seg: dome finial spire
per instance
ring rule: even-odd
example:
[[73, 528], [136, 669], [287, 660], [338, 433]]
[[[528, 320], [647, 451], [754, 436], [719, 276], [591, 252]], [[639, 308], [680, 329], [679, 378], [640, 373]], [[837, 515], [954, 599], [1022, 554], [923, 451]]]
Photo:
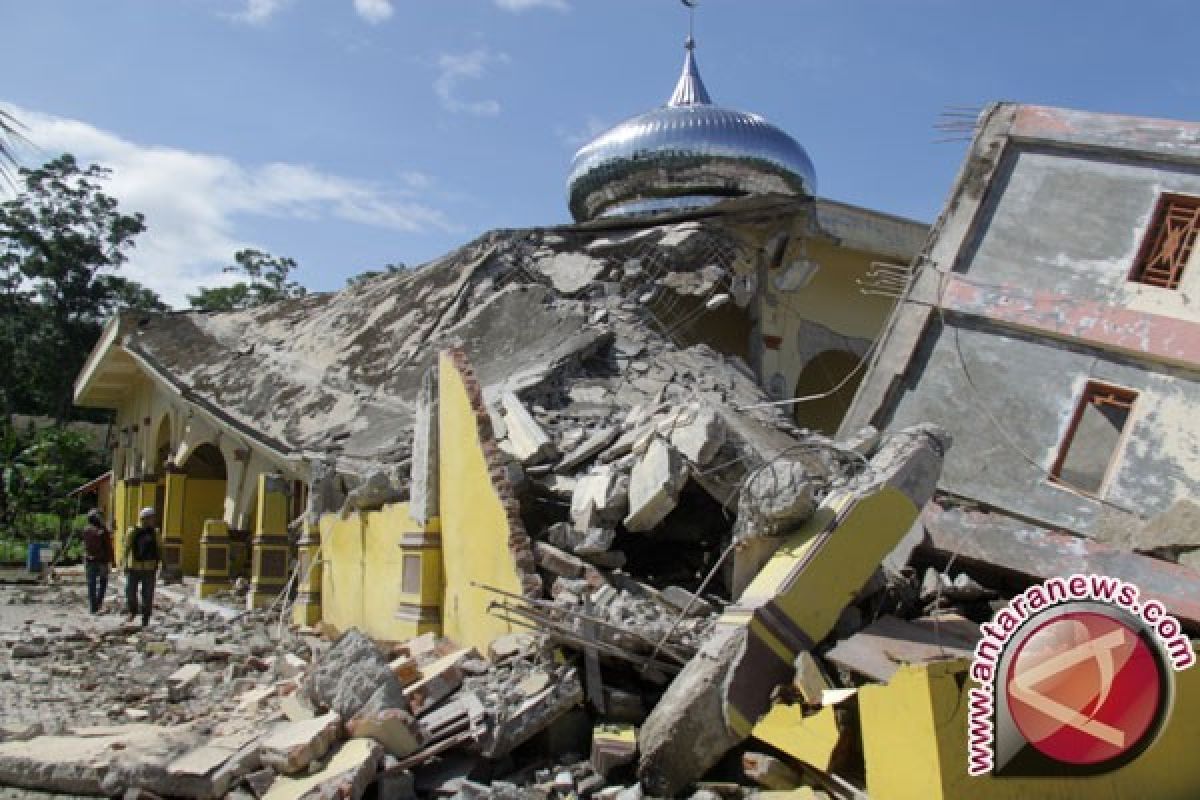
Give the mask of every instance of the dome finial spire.
[[689, 10], [689, 33], [685, 43], [685, 60], [681, 75], [673, 93], [667, 104], [670, 107], [697, 105], [710, 105], [712, 101], [700, 76], [694, 56], [695, 45], [694, 32], [694, 20], [695, 10], [698, 0], [681, 0]]

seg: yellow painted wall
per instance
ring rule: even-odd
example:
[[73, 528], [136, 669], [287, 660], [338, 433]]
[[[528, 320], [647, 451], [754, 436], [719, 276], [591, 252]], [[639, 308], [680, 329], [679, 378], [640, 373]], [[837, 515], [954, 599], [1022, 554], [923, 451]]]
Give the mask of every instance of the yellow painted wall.
[[[377, 639], [393, 641], [405, 640], [431, 628], [397, 618], [395, 613], [402, 602], [413, 602], [413, 597], [402, 593], [403, 551], [400, 544], [405, 534], [421, 533], [421, 528], [410, 519], [408, 503], [387, 505], [378, 512], [354, 513], [343, 520], [336, 514], [324, 514], [321, 519], [322, 586], [321, 590], [322, 620], [340, 631], [355, 627]], [[434, 580], [434, 592], [440, 585], [439, 576], [425, 572], [424, 580]]]
[[484, 653], [492, 638], [512, 631], [513, 627], [488, 613], [487, 606], [497, 596], [471, 584], [486, 584], [517, 594], [522, 592], [518, 570], [508, 546], [509, 529], [505, 511], [492, 485], [477, 429], [476, 419], [462, 378], [450, 357], [443, 353], [439, 359], [439, 483], [445, 588], [442, 606], [444, 634], [464, 646], [474, 646]]
[[209, 519], [222, 519], [226, 482], [221, 480], [185, 478], [182, 532], [181, 568], [185, 575], [198, 575], [200, 543], [204, 522]]
[[862, 686], [858, 695], [867, 778], [867, 794], [874, 800], [931, 800], [935, 798], [988, 800], [1131, 800], [1138, 797], [1159, 800], [1193, 800], [1200, 796], [1200, 759], [1195, 756], [1200, 740], [1200, 667], [1176, 673], [1176, 696], [1173, 711], [1159, 740], [1137, 760], [1107, 775], [1059, 779], [970, 777], [967, 773], [967, 739], [968, 691], [975, 684], [965, 679], [966, 661], [902, 667], [887, 685]]
[[123, 564], [124, 544], [124, 536], [129, 524], [128, 508], [131, 493], [122, 479], [114, 482], [113, 497], [113, 527], [115, 556], [118, 564]]

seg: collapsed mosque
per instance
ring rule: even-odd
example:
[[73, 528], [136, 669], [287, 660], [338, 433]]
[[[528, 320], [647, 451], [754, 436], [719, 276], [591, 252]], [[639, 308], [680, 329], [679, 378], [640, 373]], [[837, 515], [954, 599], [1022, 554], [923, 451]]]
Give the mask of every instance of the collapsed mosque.
[[[973, 501], [975, 466], [955, 449], [980, 435], [948, 390], [942, 331], [973, 313], [990, 318], [979, 332], [1010, 348], [1037, 338], [1028, 319], [999, 331], [1001, 310], [938, 291], [947, 279], [929, 258], [968, 258], [1007, 189], [994, 121], [1034, 112], [1005, 104], [989, 109], [947, 209], [935, 228], [816, 196], [815, 170], [802, 145], [760, 117], [713, 104], [688, 39], [682, 75], [667, 104], [615, 126], [578, 151], [567, 184], [574, 224], [492, 232], [419, 269], [369, 278], [343, 290], [231, 313], [124, 314], [110, 322], [76, 383], [76, 403], [116, 411], [112, 506], [119, 531], [147, 504], [160, 511], [169, 573], [205, 597], [224, 597], [244, 578], [248, 608], [288, 607], [296, 626], [341, 638], [293, 689], [322, 724], [322, 752], [373, 737], [388, 749], [345, 756], [331, 786], [430, 774], [457, 763], [451, 779], [424, 785], [431, 794], [555, 792], [634, 797], [611, 787], [636, 782], [654, 795], [677, 796], [707, 776], [846, 797], [965, 796], [956, 769], [963, 738], [964, 661], [1003, 596], [1044, 569], [1035, 557], [1018, 566], [985, 556], [1000, 538], [967, 548], [984, 581], [952, 572], [950, 516], [999, 517], [1003, 506]], [[1125, 549], [1104, 564], [1137, 573], [1192, 630], [1200, 621], [1190, 569]], [[1157, 774], [1187, 738], [1187, 717], [1163, 734], [1167, 745], [1110, 784], [1131, 787]], [[284, 776], [325, 762], [271, 756]], [[356, 630], [394, 647], [392, 663]], [[565, 768], [547, 782], [530, 763]], [[896, 723], [906, 715], [921, 733], [909, 737]], [[934, 766], [899, 774], [904, 758]], [[1064, 563], [1084, 544], [1056, 551]]]

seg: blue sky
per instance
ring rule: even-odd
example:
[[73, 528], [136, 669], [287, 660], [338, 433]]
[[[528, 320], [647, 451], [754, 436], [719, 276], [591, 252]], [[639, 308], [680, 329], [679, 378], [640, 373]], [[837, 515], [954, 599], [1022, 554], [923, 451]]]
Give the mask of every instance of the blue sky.
[[[314, 291], [340, 288], [348, 276], [391, 262], [423, 263], [491, 228], [567, 223], [564, 178], [574, 149], [604, 128], [666, 100], [678, 74], [688, 16], [676, 0], [6, 0], [0, 6], [10, 79], [0, 101], [23, 120], [39, 150], [24, 153], [31, 164], [66, 150], [116, 169], [109, 189], [127, 210], [146, 213], [148, 228], [125, 271], [179, 305], [194, 286], [218, 282], [235, 249], [249, 245], [298, 260], [300, 281]], [[963, 142], [938, 143], [937, 118], [949, 106], [979, 107], [998, 99], [1179, 119], [1200, 119], [1194, 6], [1186, 0], [972, 2], [968, 0], [702, 0], [696, 23], [699, 67], [717, 103], [761, 113], [799, 139], [813, 158], [822, 195], [908, 217], [934, 219], [966, 149]]]

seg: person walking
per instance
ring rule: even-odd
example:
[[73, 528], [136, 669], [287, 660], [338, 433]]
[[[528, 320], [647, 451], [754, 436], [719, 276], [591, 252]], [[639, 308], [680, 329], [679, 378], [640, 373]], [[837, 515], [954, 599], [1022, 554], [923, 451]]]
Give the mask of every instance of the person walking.
[[126, 599], [129, 622], [133, 622], [140, 613], [142, 628], [148, 626], [153, 607], [153, 597], [161, 551], [156, 524], [156, 513], [154, 508], [148, 507], [139, 511], [139, 524], [128, 531], [125, 542], [124, 562], [126, 570]]
[[106, 594], [110, 569], [115, 566], [115, 559], [111, 532], [104, 524], [103, 517], [98, 509], [93, 509], [87, 513], [88, 524], [81, 533], [84, 551], [85, 573], [90, 613], [97, 614], [101, 611]]

